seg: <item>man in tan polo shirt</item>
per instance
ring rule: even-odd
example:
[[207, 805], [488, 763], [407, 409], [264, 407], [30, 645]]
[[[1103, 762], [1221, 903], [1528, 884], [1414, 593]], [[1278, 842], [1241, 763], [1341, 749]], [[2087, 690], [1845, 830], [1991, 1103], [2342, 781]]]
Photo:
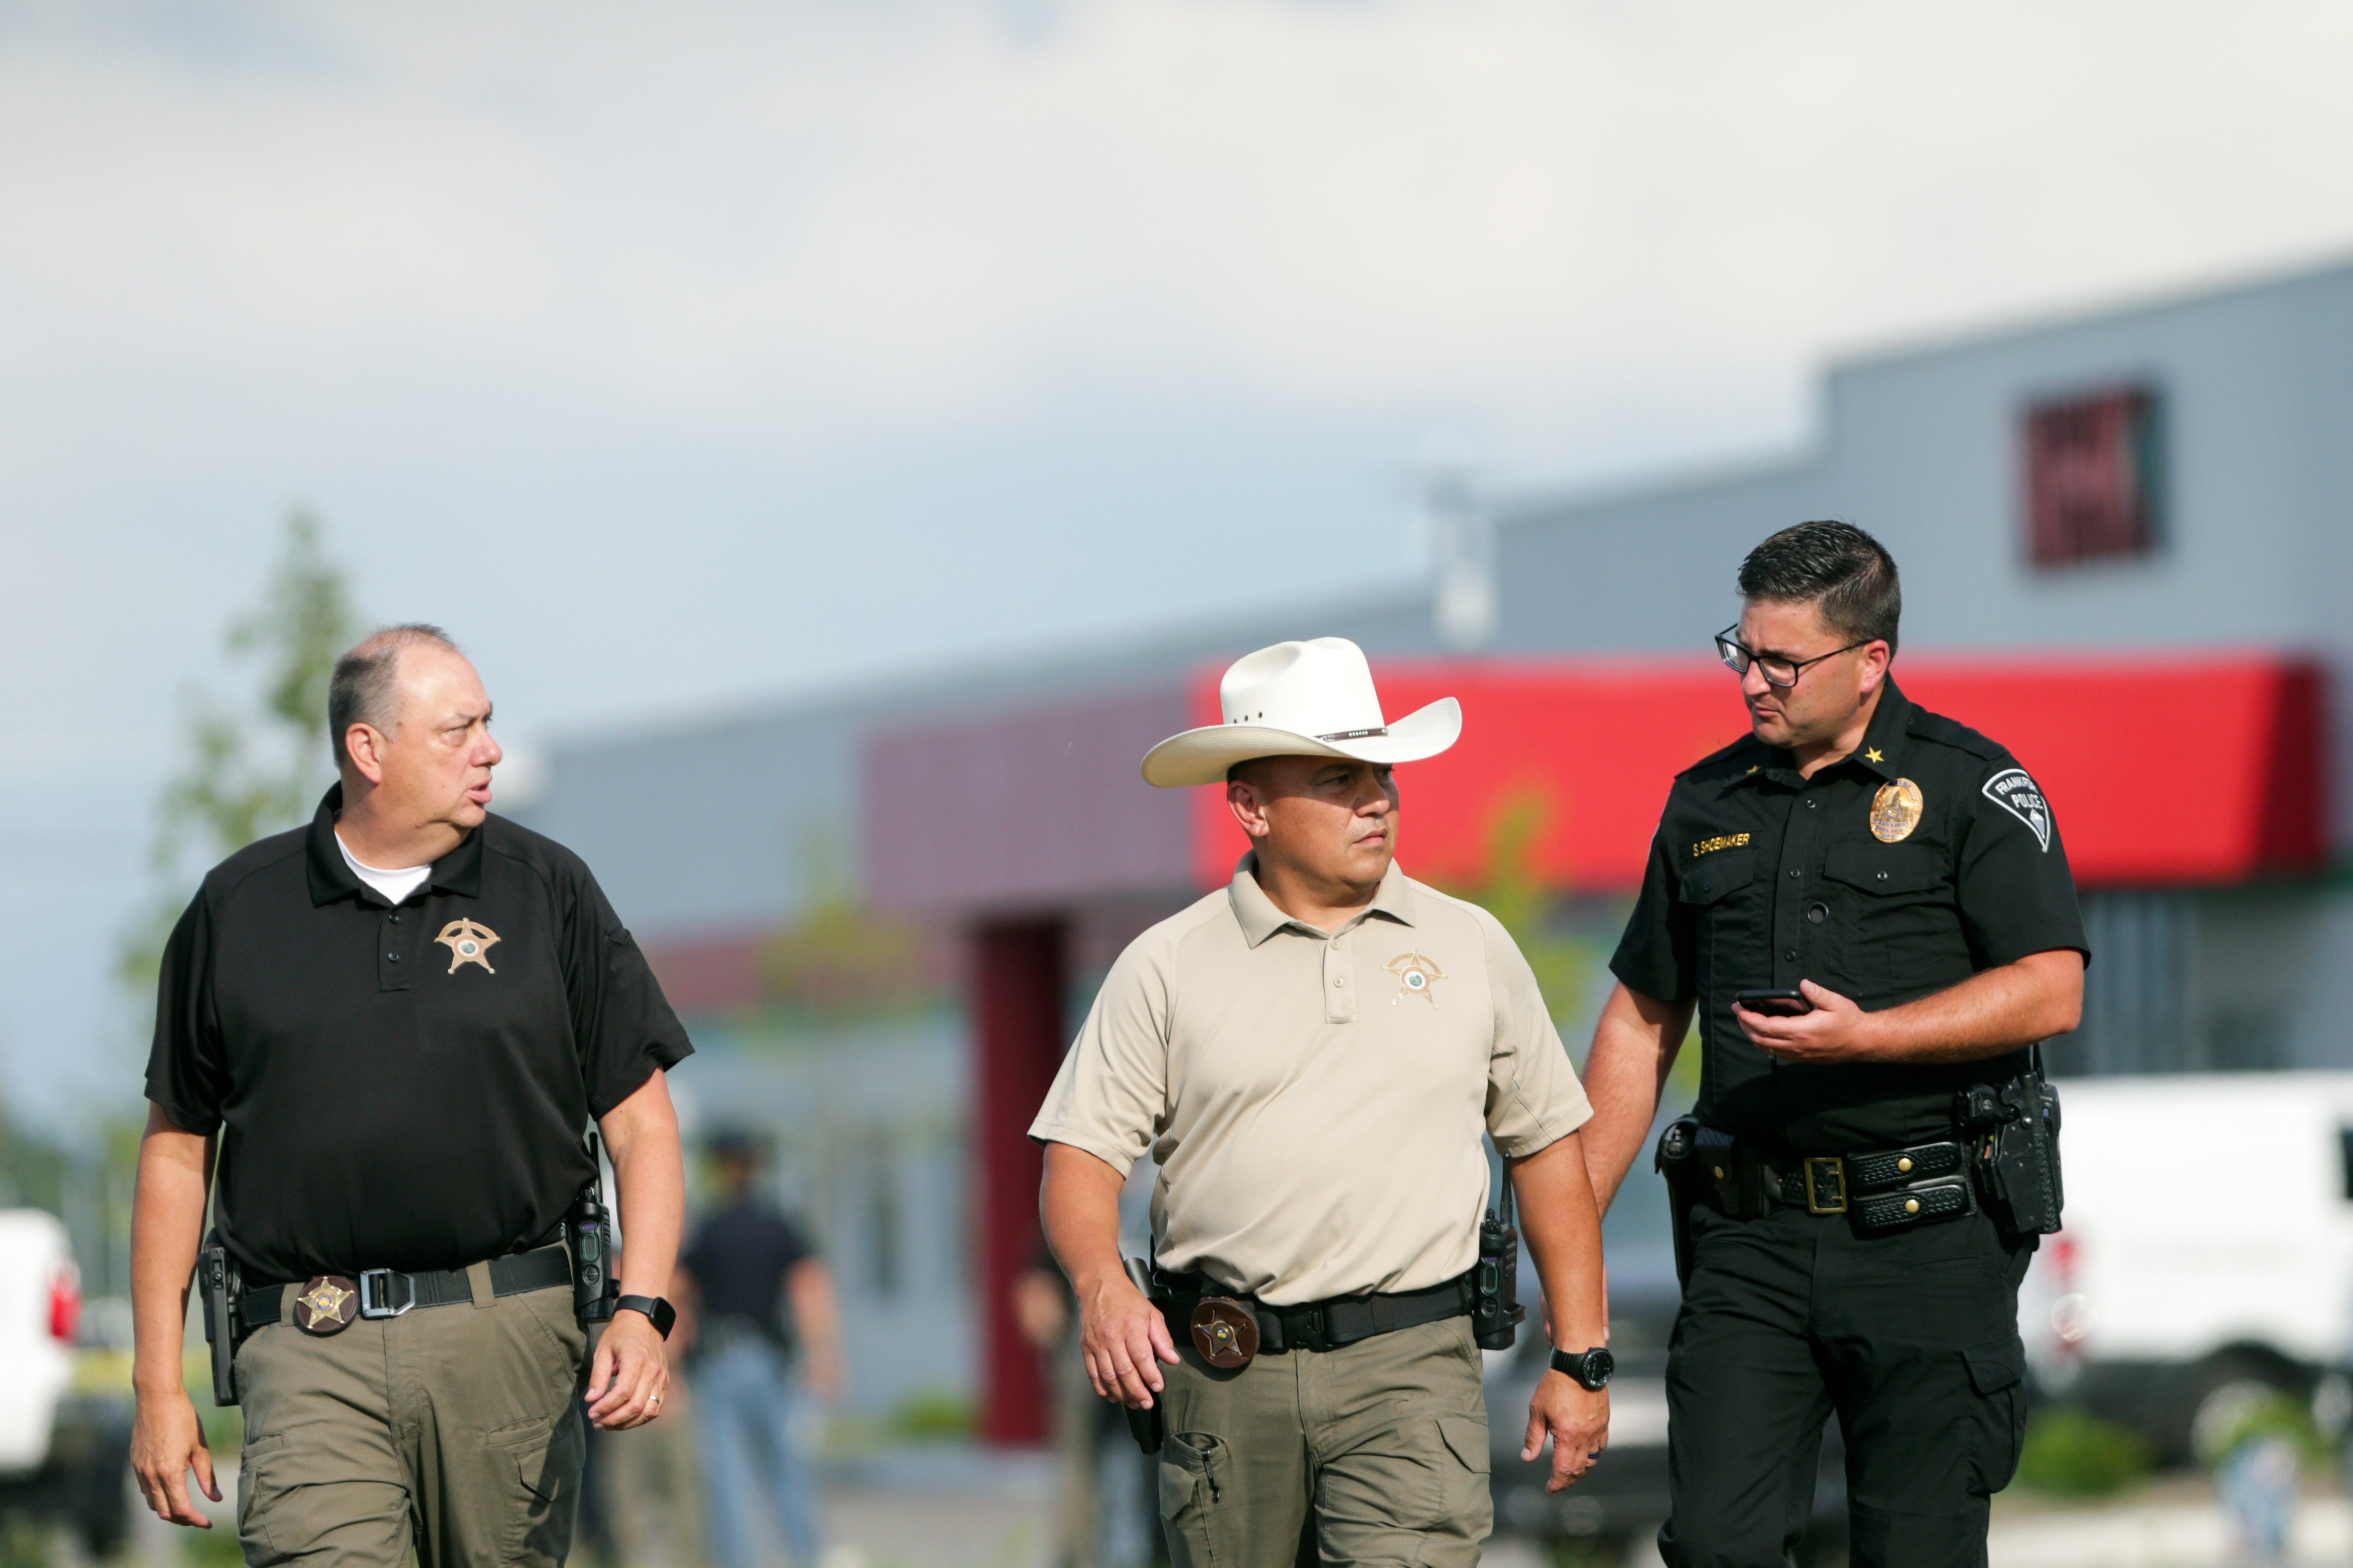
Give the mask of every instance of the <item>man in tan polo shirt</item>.
[[[1042, 1206], [1048, 1238], [1077, 1292], [1088, 1371], [1098, 1393], [1141, 1410], [1161, 1404], [1160, 1505], [1176, 1568], [1290, 1568], [1303, 1549], [1327, 1564], [1472, 1565], [1492, 1524], [1482, 1363], [1468, 1315], [1488, 1181], [1482, 1131], [1506, 1157], [1559, 1353], [1533, 1397], [1524, 1460], [1553, 1443], [1552, 1491], [1581, 1477], [1606, 1445], [1608, 1359], [1599, 1226], [1577, 1131], [1591, 1112], [1523, 955], [1491, 914], [1411, 880], [1394, 863], [1400, 800], [1391, 766], [1443, 752], [1460, 733], [1460, 710], [1451, 698], [1387, 725], [1362, 651], [1343, 638], [1279, 644], [1238, 661], [1220, 684], [1224, 722], [1165, 741], [1145, 759], [1145, 780], [1163, 787], [1224, 781], [1229, 807], [1254, 844], [1229, 885], [1139, 937], [1114, 964], [1030, 1132], [1047, 1146]], [[1152, 1300], [1131, 1282], [1117, 1249], [1117, 1198], [1127, 1171], [1148, 1148], [1158, 1161]]]

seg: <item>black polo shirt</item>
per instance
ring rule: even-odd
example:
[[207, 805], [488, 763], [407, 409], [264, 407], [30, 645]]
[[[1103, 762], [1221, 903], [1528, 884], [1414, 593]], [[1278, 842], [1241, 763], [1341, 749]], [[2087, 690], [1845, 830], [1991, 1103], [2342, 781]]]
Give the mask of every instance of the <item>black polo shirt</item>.
[[698, 1287], [701, 1310], [706, 1321], [732, 1317], [747, 1321], [780, 1347], [790, 1344], [783, 1311], [785, 1286], [793, 1268], [816, 1254], [798, 1226], [765, 1201], [747, 1197], [709, 1216], [700, 1226], [680, 1261]]
[[2057, 826], [2039, 788], [2004, 748], [1960, 724], [1912, 705], [1890, 679], [1858, 752], [1805, 779], [1788, 753], [1748, 736], [1677, 775], [1654, 840], [1642, 890], [1610, 968], [1630, 990], [1665, 1001], [1695, 1000], [1704, 1062], [1697, 1113], [1704, 1122], [1784, 1152], [1837, 1154], [1949, 1137], [1954, 1090], [2024, 1071], [2025, 1050], [1968, 1063], [1792, 1065], [1774, 1060], [1750, 1043], [1733, 1016], [1734, 994], [1746, 989], [1793, 988], [1808, 978], [1874, 1012], [1911, 1001], [2038, 952], [2066, 948], [2088, 953], [2073, 883]]
[[258, 841], [213, 869], [174, 931], [164, 957], [146, 1094], [184, 1131], [222, 1134], [215, 1218], [227, 1246], [254, 1280], [298, 1280], [317, 1273], [453, 1268], [514, 1249], [550, 1231], [592, 1174], [584, 1129], [692, 1049], [642, 956], [581, 860], [561, 846], [495, 816], [486, 819], [396, 909], [353, 875], [333, 837], [341, 785], [329, 791], [310, 826]]

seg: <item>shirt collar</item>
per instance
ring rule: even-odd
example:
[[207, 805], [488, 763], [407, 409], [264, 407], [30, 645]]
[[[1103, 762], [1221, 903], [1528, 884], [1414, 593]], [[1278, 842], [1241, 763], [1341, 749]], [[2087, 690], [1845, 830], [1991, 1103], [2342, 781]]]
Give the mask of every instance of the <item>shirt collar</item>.
[[[359, 881], [344, 859], [334, 833], [334, 822], [343, 805], [343, 786], [337, 781], [323, 795], [306, 836], [307, 880], [314, 908], [350, 896], [364, 901], [381, 901], [381, 896]], [[426, 885], [434, 890], [471, 898], [479, 897], [481, 879], [482, 830], [479, 827], [469, 833], [457, 847], [435, 862]]]
[[[1245, 853], [1238, 863], [1229, 891], [1231, 909], [1250, 947], [1255, 949], [1277, 931], [1289, 926], [1324, 940], [1339, 932], [1323, 932], [1292, 917], [1272, 903], [1254, 876], [1257, 863], [1254, 850]], [[1345, 932], [1377, 913], [1409, 927], [1414, 925], [1414, 896], [1411, 884], [1393, 859], [1370, 903], [1342, 928]]]
[[1881, 696], [1861, 746], [1845, 760], [1892, 782], [1899, 776], [1904, 745], [1915, 708], [1890, 676], [1883, 679]]
[[[1860, 746], [1836, 766], [1851, 763], [1892, 782], [1899, 776], [1904, 744], [1913, 715], [1917, 710], [1890, 677], [1883, 681], [1881, 695]], [[1785, 784], [1800, 787], [1805, 782], [1796, 770], [1788, 750], [1760, 745], [1761, 763], [1730, 782], [1735, 784], [1767, 778]]]

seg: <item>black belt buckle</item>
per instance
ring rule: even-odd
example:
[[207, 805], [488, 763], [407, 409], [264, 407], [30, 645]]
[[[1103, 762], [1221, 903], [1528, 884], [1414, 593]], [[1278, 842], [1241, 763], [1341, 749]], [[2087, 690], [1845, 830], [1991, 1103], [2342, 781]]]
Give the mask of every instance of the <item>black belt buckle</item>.
[[[410, 1274], [378, 1268], [362, 1271], [359, 1277], [360, 1317], [371, 1320], [396, 1318], [412, 1310], [416, 1303], [415, 1283]], [[396, 1305], [390, 1299], [393, 1281], [397, 1281], [401, 1299]]]
[[1820, 1215], [1843, 1215], [1849, 1207], [1845, 1173], [1842, 1158], [1836, 1156], [1806, 1157], [1804, 1161], [1806, 1200], [1809, 1214]]

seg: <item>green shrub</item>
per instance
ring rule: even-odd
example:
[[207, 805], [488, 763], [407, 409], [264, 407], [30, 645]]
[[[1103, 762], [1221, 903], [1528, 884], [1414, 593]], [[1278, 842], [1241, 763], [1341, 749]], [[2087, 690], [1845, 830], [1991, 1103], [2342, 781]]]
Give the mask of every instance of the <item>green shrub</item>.
[[2150, 1447], [2137, 1433], [2069, 1405], [2052, 1405], [2038, 1410], [2030, 1419], [2018, 1473], [2019, 1482], [2031, 1489], [2057, 1496], [2088, 1498], [2117, 1493], [2151, 1471], [2156, 1458]]
[[976, 1416], [971, 1401], [962, 1394], [943, 1391], [913, 1394], [892, 1411], [889, 1423], [890, 1431], [897, 1436], [921, 1439], [966, 1436], [974, 1430]]

